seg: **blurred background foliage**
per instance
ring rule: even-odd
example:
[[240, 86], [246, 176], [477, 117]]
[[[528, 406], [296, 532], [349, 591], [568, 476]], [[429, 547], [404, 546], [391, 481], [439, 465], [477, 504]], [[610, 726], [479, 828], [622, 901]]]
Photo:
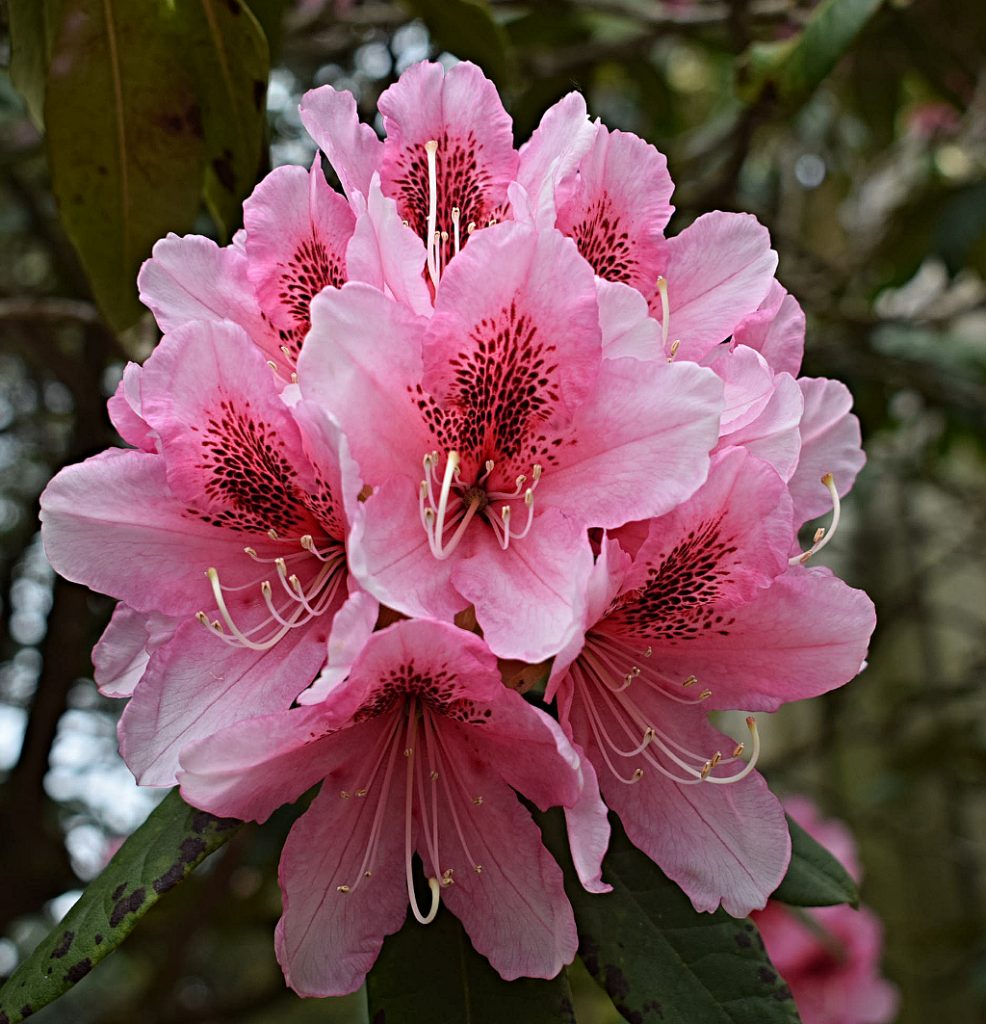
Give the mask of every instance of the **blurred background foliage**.
[[[145, 357], [156, 339], [154, 324], [137, 306], [132, 274], [160, 233], [195, 230], [226, 240], [235, 228], [238, 202], [269, 165], [310, 162], [315, 152], [296, 115], [301, 92], [323, 83], [352, 90], [372, 124], [377, 97], [409, 63], [428, 57], [476, 59], [498, 83], [522, 142], [550, 103], [575, 87], [608, 125], [642, 134], [666, 153], [677, 188], [673, 232], [711, 208], [752, 211], [769, 227], [780, 255], [779, 276], [809, 313], [807, 374], [842, 378], [853, 389], [870, 462], [845, 507], [846, 526], [825, 560], [876, 600], [881, 620], [866, 672], [846, 689], [763, 720], [767, 773], [775, 790], [808, 792], [855, 829], [868, 871], [862, 894], [886, 922], [886, 971], [902, 989], [901, 1024], [982, 1022], [986, 1009], [986, 523], [986, 5], [978, 0], [674, 0], [365, 0], [118, 1], [124, 60], [153, 87], [207, 96], [199, 125], [160, 120], [156, 163], [130, 170], [137, 195], [116, 221], [94, 219], [88, 200], [124, 169], [112, 164], [112, 95], [100, 53], [76, 70], [82, 83], [51, 83], [45, 147], [42, 57], [10, 49], [10, 34], [34, 33], [49, 58], [69, 42], [49, 34], [58, 9], [85, 8], [85, 0], [8, 0], [0, 31], [0, 58], [30, 102], [0, 73], [0, 879], [0, 977], [10, 973], [156, 802], [157, 793], [137, 790], [115, 751], [116, 703], [98, 697], [88, 655], [110, 612], [110, 602], [52, 576], [37, 539], [37, 497], [53, 471], [115, 442], [103, 408], [126, 359]], [[246, 829], [144, 921], [128, 943], [67, 997], [36, 1016], [47, 1023], [361, 1021], [363, 998], [305, 1002], [285, 993], [270, 941], [279, 906], [274, 867], [289, 814], [263, 829]], [[172, 43], [154, 26], [154, 11], [166, 7], [199, 24], [194, 52], [171, 77]], [[577, 986], [581, 1024], [617, 1020], [586, 975]], [[221, 70], [232, 60], [246, 68], [252, 91], [232, 90]]]

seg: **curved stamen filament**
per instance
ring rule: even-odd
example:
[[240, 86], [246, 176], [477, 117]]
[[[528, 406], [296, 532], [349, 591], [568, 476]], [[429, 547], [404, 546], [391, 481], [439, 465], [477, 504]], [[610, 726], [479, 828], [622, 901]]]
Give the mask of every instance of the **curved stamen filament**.
[[658, 290], [661, 302], [662, 316], [661, 324], [662, 334], [662, 349], [666, 351], [668, 342], [669, 330], [669, 320], [670, 312], [669, 305], [668, 284], [666, 278], [661, 274], [657, 279], [656, 286]]
[[822, 476], [821, 481], [827, 488], [831, 497], [833, 505], [832, 521], [827, 532], [824, 528], [819, 528], [814, 535], [812, 546], [800, 554], [789, 559], [789, 565], [804, 564], [815, 554], [828, 544], [835, 534], [838, 528], [841, 516], [841, 501], [832, 474], [828, 472]]
[[417, 729], [417, 700], [413, 696], [408, 703], [408, 722], [404, 755], [407, 761], [405, 784], [405, 805], [404, 809], [405, 823], [405, 875], [408, 898], [414, 916], [419, 923], [428, 924], [433, 921], [438, 911], [440, 900], [440, 887], [435, 876], [428, 879], [431, 892], [431, 906], [427, 915], [423, 915], [418, 905], [414, 888], [413, 869], [412, 823], [415, 767], [415, 744]]

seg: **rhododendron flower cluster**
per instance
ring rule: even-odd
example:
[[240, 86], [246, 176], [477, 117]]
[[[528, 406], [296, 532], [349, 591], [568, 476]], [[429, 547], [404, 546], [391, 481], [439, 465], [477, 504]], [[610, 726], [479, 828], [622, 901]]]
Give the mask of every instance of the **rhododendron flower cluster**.
[[[764, 910], [753, 915], [773, 962], [791, 988], [803, 1024], [886, 1024], [895, 1019], [899, 998], [896, 988], [879, 974], [883, 940], [880, 918], [865, 906], [855, 910], [845, 905], [799, 910], [771, 901]], [[858, 883], [863, 875], [854, 840], [842, 821], [823, 818], [812, 802], [805, 797], [790, 797], [783, 801], [786, 810], [796, 822], [837, 857]]]
[[[780, 283], [767, 231], [748, 215], [712, 213], [668, 237], [673, 187], [663, 155], [642, 140], [591, 121], [578, 92], [561, 99], [519, 150], [495, 88], [473, 64], [413, 66], [379, 98], [385, 139], [359, 121], [352, 95], [323, 86], [304, 97], [301, 116], [343, 186], [331, 190], [320, 165], [275, 169], [244, 204], [244, 228], [226, 248], [196, 236], [159, 241], [138, 283], [165, 336], [144, 366], [128, 365], [109, 411], [126, 447], [62, 471], [43, 496], [44, 541], [55, 569], [121, 602], [93, 656], [102, 692], [130, 699], [119, 726], [122, 753], [142, 784], [181, 785], [186, 800], [215, 814], [260, 820], [319, 782], [320, 794], [294, 826], [283, 853], [277, 952], [290, 984], [307, 995], [353, 991], [407, 911], [427, 923], [443, 900], [503, 977], [550, 977], [574, 957], [578, 938], [559, 872], [516, 792], [540, 807], [563, 806], [575, 865], [588, 890], [606, 892], [607, 809], [619, 814], [630, 837], [703, 909], [742, 915], [763, 906], [785, 873], [791, 848], [781, 806], [757, 771], [757, 727], [739, 744], [708, 724], [710, 709], [763, 711], [843, 685], [860, 671], [874, 620], [869, 599], [810, 561], [832, 533], [797, 544], [803, 524], [838, 507], [864, 461], [847, 391], [836, 381], [799, 378], [805, 317]], [[504, 684], [501, 669], [533, 665], [548, 688], [525, 699]]]

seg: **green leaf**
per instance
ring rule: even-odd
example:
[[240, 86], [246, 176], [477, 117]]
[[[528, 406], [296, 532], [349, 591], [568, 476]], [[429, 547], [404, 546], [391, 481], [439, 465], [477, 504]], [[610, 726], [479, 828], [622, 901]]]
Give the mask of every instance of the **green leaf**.
[[881, 5], [883, 0], [825, 0], [815, 10], [799, 36], [784, 41], [753, 44], [739, 63], [737, 85], [741, 97], [751, 103], [768, 90], [787, 107], [795, 107], [806, 101], [851, 46], [859, 34]]
[[177, 789], [170, 792], [139, 829], [129, 837], [97, 879], [91, 882], [73, 908], [48, 936], [20, 966], [0, 990], [0, 1022], [16, 1024], [67, 991], [122, 942], [139, 920], [164, 894], [184, 880], [199, 863], [233, 837], [240, 823], [195, 810], [184, 803]]
[[242, 204], [257, 180], [262, 157], [265, 123], [265, 103], [270, 60], [268, 46], [263, 30], [248, 6], [240, 0], [175, 0], [182, 51], [195, 80], [205, 137], [205, 200], [221, 231], [229, 237], [241, 223]]
[[405, 0], [405, 6], [425, 23], [431, 35], [440, 47], [462, 59], [475, 62], [502, 89], [509, 88], [513, 76], [512, 55], [508, 37], [504, 29], [493, 17], [485, 0]]
[[859, 899], [857, 888], [852, 878], [838, 860], [788, 816], [788, 821], [792, 842], [792, 858], [787, 874], [772, 898], [794, 906], [810, 907], [827, 906], [845, 903], [858, 907]]
[[150, 0], [136, 5], [125, 0], [63, 0], [61, 27], [52, 52], [45, 101], [49, 165], [63, 223], [80, 256], [96, 298], [112, 327], [128, 328], [141, 314], [135, 283], [137, 271], [156, 240], [170, 230], [190, 231], [199, 207], [204, 157], [202, 114], [191, 77], [186, 71], [176, 30], [176, 14], [171, 0]]
[[43, 126], [43, 109], [46, 77], [52, 45], [59, 21], [62, 0], [9, 0], [9, 27], [11, 42], [10, 75], [14, 85], [24, 98], [31, 118], [39, 128]]
[[411, 917], [402, 930], [385, 941], [380, 957], [367, 977], [369, 1019], [377, 1024], [420, 1024], [425, 1021], [458, 1021], [481, 1024], [576, 1024], [566, 972], [551, 981], [523, 978], [509, 983], [502, 980], [485, 958], [475, 952], [458, 920], [443, 907], [434, 922], [423, 927]]
[[553, 819], [546, 828], [546, 836], [566, 872], [566, 886], [575, 911], [580, 937], [580, 954], [588, 970], [606, 990], [622, 1016], [639, 1024], [795, 1024], [800, 1020], [789, 989], [770, 962], [754, 923], [733, 918], [721, 910], [711, 914], [696, 912], [680, 888], [629, 842], [618, 823], [612, 819], [614, 830], [602, 877], [614, 887], [612, 893], [597, 895], [586, 893], [575, 877], [559, 823]]

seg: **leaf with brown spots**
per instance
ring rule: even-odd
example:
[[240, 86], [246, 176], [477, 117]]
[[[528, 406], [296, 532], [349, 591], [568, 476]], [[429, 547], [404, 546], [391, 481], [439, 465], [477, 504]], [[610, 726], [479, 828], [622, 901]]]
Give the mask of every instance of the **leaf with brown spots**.
[[170, 889], [185, 879], [201, 861], [227, 842], [236, 832], [240, 823], [199, 812], [186, 804], [174, 789], [122, 846], [99, 877], [92, 882], [63, 920], [20, 966], [0, 990], [0, 1021], [15, 1024], [55, 999], [80, 980], [123, 941], [144, 914]]
[[566, 889], [574, 907], [580, 936], [580, 954], [587, 969], [608, 992], [617, 1009], [630, 1024], [796, 1024], [800, 1021], [789, 989], [772, 965], [753, 922], [734, 919], [721, 910], [712, 914], [696, 912], [683, 892], [645, 855], [633, 847], [613, 817], [614, 832], [602, 875], [613, 887], [611, 894], [587, 894], [575, 878], [559, 814], [543, 815], [545, 838], [566, 871]]

